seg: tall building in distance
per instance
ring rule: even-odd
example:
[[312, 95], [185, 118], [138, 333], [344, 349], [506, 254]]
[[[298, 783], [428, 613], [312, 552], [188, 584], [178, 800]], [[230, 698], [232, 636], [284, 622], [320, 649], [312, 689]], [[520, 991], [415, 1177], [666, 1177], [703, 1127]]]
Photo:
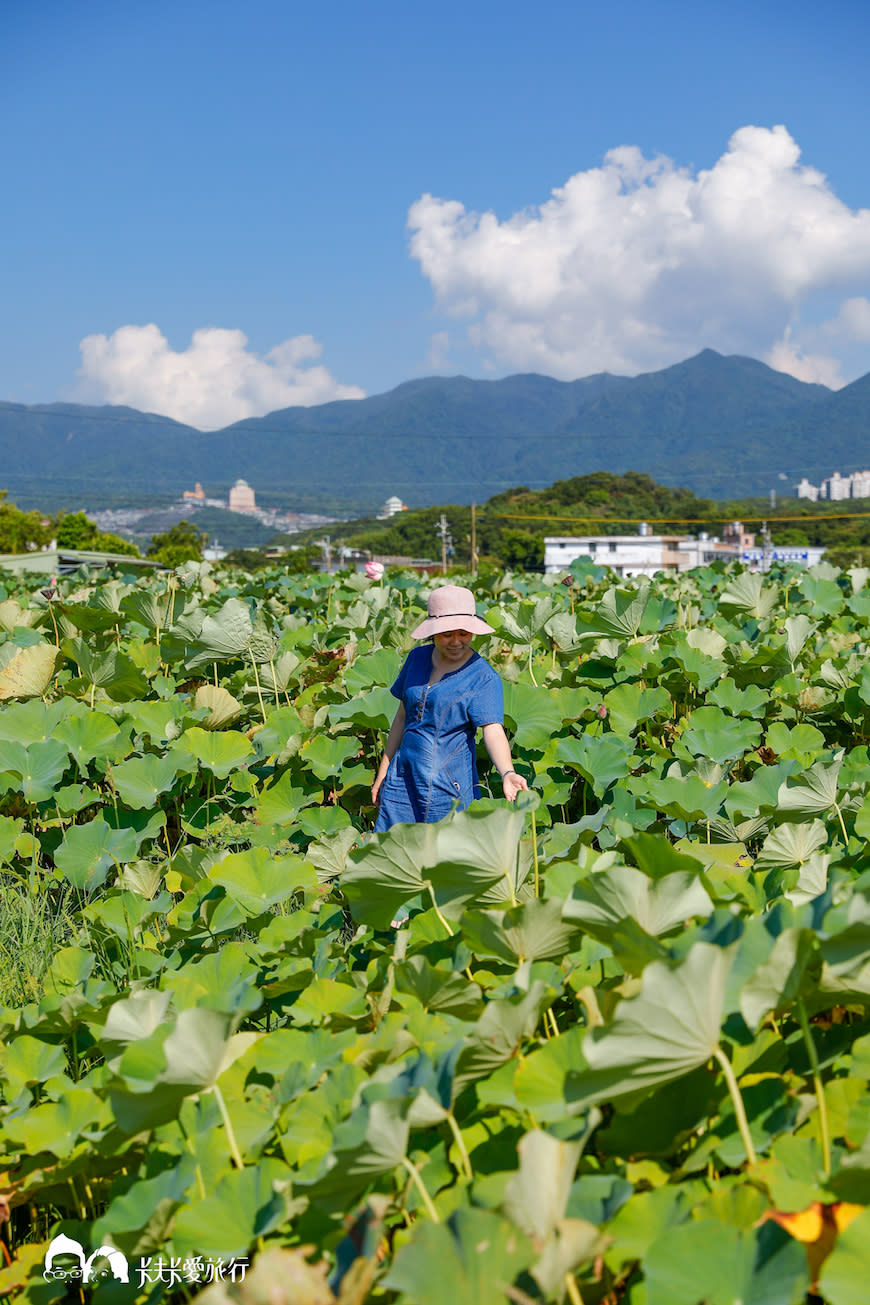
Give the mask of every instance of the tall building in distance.
[[244, 479], [238, 479], [230, 490], [228, 504], [229, 510], [248, 513], [256, 511], [255, 492]]
[[870, 471], [865, 469], [842, 477], [838, 471], [834, 471], [832, 476], [822, 481], [820, 486], [813, 485], [804, 476], [795, 488], [796, 497], [817, 501], [821, 500], [840, 501], [852, 498], [863, 498], [870, 497]]

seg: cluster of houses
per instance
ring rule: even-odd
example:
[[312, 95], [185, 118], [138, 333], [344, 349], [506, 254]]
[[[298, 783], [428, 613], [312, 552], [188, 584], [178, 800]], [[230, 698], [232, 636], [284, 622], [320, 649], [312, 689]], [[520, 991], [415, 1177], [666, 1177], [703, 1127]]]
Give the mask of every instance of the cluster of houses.
[[827, 500], [837, 501], [870, 497], [870, 470], [865, 469], [842, 477], [838, 471], [834, 471], [832, 476], [822, 481], [820, 486], [812, 485], [805, 476], [795, 488], [796, 497], [813, 501]]

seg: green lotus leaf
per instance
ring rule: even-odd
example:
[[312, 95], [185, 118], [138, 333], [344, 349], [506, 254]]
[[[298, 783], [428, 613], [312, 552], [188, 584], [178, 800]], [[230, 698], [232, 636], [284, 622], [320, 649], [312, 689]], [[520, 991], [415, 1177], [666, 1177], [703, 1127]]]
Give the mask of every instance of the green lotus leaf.
[[367, 729], [383, 731], [388, 730], [396, 713], [397, 703], [388, 689], [381, 687], [374, 687], [345, 703], [331, 704], [329, 708], [329, 720], [334, 723], [348, 720], [357, 725]]
[[513, 964], [544, 959], [560, 959], [579, 945], [580, 932], [572, 922], [563, 920], [562, 903], [556, 898], [545, 901], [534, 900], [507, 911], [467, 912], [462, 916], [461, 927], [465, 941], [477, 957], [495, 957]]
[[756, 717], [763, 716], [769, 702], [769, 695], [756, 685], [750, 684], [744, 688], [738, 688], [732, 678], [726, 677], [706, 694], [708, 703], [719, 707], [735, 716], [747, 716]]
[[305, 987], [292, 1008], [293, 1023], [303, 1027], [324, 1024], [339, 1028], [368, 1018], [369, 1008], [363, 993], [350, 982], [340, 982], [326, 977], [317, 977]]
[[8, 1099], [13, 1100], [23, 1088], [34, 1086], [65, 1072], [67, 1068], [67, 1059], [63, 1047], [48, 1044], [26, 1034], [20, 1034], [13, 1039], [5, 1050], [0, 1075], [6, 1084]]
[[257, 916], [298, 892], [316, 890], [317, 882], [313, 867], [301, 858], [292, 856], [274, 857], [266, 848], [255, 848], [227, 855], [209, 869], [208, 876], [211, 881], [222, 886], [229, 897], [241, 907], [248, 916]]
[[632, 764], [633, 743], [614, 735], [594, 736], [589, 733], [557, 739], [555, 753], [556, 759], [576, 770], [587, 780], [596, 795], [601, 799], [612, 784], [628, 775]]
[[355, 919], [376, 928], [387, 928], [398, 909], [429, 886], [439, 907], [448, 918], [458, 919], [468, 901], [483, 901], [488, 890], [496, 890], [502, 900], [517, 891], [517, 850], [524, 823], [524, 812], [514, 806], [508, 810], [483, 811], [471, 809], [457, 813], [436, 824], [398, 825], [348, 854], [348, 866], [340, 883]]
[[726, 983], [734, 951], [698, 941], [676, 967], [656, 960], [644, 969], [639, 995], [621, 1001], [610, 1023], [587, 1034], [583, 1042], [583, 1055], [588, 1066], [574, 1076], [569, 1089], [572, 1102], [580, 1106], [590, 1105], [680, 1078], [709, 1061], [718, 1047]]
[[413, 996], [425, 1009], [449, 1013], [460, 1019], [476, 1020], [481, 1012], [482, 992], [478, 984], [467, 980], [464, 975], [434, 968], [423, 955], [416, 955], [396, 965], [394, 979], [396, 992]]
[[193, 727], [185, 732], [179, 741], [178, 746], [190, 752], [204, 768], [211, 771], [219, 778], [224, 779], [234, 770], [243, 765], [254, 753], [254, 748], [245, 735], [237, 731], [228, 731], [221, 733], [211, 732], [198, 727]]
[[254, 631], [249, 604], [237, 598], [229, 598], [215, 616], [205, 615], [196, 638], [196, 648], [186, 660], [188, 670], [214, 662], [242, 659], [248, 655]]
[[815, 819], [811, 823], [789, 824], [780, 826], [768, 835], [756, 859], [756, 867], [760, 869], [769, 868], [784, 868], [804, 865], [823, 847], [827, 844], [828, 839], [826, 827], [822, 821]]
[[69, 717], [59, 722], [54, 732], [54, 737], [65, 745], [83, 775], [87, 773], [91, 762], [119, 761], [131, 752], [130, 727], [120, 728], [114, 719], [100, 711], [89, 711], [83, 714]]
[[687, 821], [711, 819], [718, 813], [728, 792], [728, 786], [724, 783], [707, 783], [696, 775], [683, 776], [670, 776], [664, 779], [650, 781], [645, 792], [638, 793], [638, 800], [644, 805], [651, 806], [671, 816]]
[[344, 808], [337, 806], [309, 806], [299, 812], [298, 825], [303, 834], [312, 839], [318, 839], [334, 835], [349, 827], [351, 823], [350, 815]]
[[730, 762], [756, 747], [761, 739], [761, 726], [752, 720], [736, 719], [728, 715], [719, 708], [711, 706], [696, 709], [687, 717], [687, 727], [680, 737], [680, 742], [692, 755], [723, 763]]
[[110, 868], [135, 857], [138, 847], [136, 832], [131, 829], [112, 829], [100, 814], [95, 819], [87, 824], [69, 827], [55, 854], [56, 864], [66, 880], [81, 892], [88, 892], [104, 883]]
[[171, 994], [173, 1004], [178, 1011], [193, 1007], [210, 1009], [236, 1015], [250, 1015], [262, 1005], [263, 997], [257, 986], [258, 968], [248, 958], [242, 943], [228, 942], [217, 952], [185, 965], [181, 970], [165, 974], [162, 980], [162, 989]]
[[42, 802], [51, 798], [69, 764], [67, 749], [61, 741], [51, 739], [41, 743], [34, 743], [26, 747], [19, 743], [7, 742], [3, 746], [2, 767], [5, 772], [18, 777], [18, 785], [23, 795], [30, 802]]
[[349, 696], [354, 697], [376, 686], [390, 686], [396, 678], [401, 666], [402, 658], [395, 648], [381, 648], [356, 658], [344, 669], [343, 682]]
[[621, 640], [636, 638], [640, 630], [651, 591], [649, 580], [644, 576], [634, 588], [610, 588], [584, 617], [601, 633]]
[[518, 1146], [519, 1168], [508, 1183], [502, 1208], [507, 1216], [527, 1235], [542, 1242], [555, 1231], [559, 1222], [564, 1218], [575, 1173], [582, 1149], [581, 1143], [564, 1141], [535, 1128], [524, 1135]]
[[809, 1282], [806, 1254], [801, 1244], [773, 1225], [764, 1225], [760, 1230], [740, 1229], [716, 1219], [699, 1219], [668, 1230], [652, 1245], [643, 1260], [648, 1305], [696, 1305], [702, 1300], [709, 1305], [734, 1305], [738, 1300], [744, 1305], [793, 1305], [804, 1298]]
[[63, 652], [77, 664], [82, 679], [93, 688], [102, 688], [113, 701], [124, 702], [145, 696], [148, 689], [147, 679], [128, 656], [114, 647], [99, 652], [91, 648], [85, 640], [79, 638], [64, 641]]
[[765, 619], [771, 614], [779, 598], [779, 593], [773, 585], [765, 587], [764, 578], [761, 574], [746, 572], [730, 579], [719, 599], [720, 608], [726, 613], [746, 614], [761, 620]]
[[107, 1013], [100, 1035], [100, 1044], [108, 1060], [118, 1056], [128, 1044], [147, 1039], [164, 1025], [171, 1000], [171, 993], [152, 990], [135, 992], [113, 1004]]
[[23, 828], [23, 820], [0, 815], [0, 861], [9, 864], [16, 854], [16, 844]]
[[229, 1172], [220, 1179], [212, 1194], [179, 1210], [172, 1227], [172, 1245], [177, 1254], [183, 1257], [203, 1255], [229, 1260], [245, 1254], [262, 1238], [282, 1227], [294, 1212], [291, 1190], [292, 1173], [288, 1166], [274, 1157], [266, 1157], [254, 1166]]
[[445, 1300], [454, 1305], [509, 1305], [508, 1290], [534, 1260], [535, 1252], [531, 1242], [508, 1221], [484, 1210], [462, 1208], [455, 1211], [446, 1224], [421, 1223], [417, 1227], [413, 1239], [401, 1247], [383, 1283], [389, 1289], [403, 1293], [403, 1299], [418, 1305], [444, 1305]]
[[122, 801], [129, 807], [151, 809], [157, 805], [159, 797], [173, 787], [180, 769], [176, 755], [169, 754], [162, 756], [150, 753], [122, 762], [113, 769], [112, 776], [114, 785]]
[[576, 884], [563, 906], [563, 918], [579, 925], [594, 936], [609, 941], [617, 924], [626, 919], [632, 919], [648, 934], [654, 937], [665, 935], [695, 916], [707, 916], [713, 909], [713, 905], [696, 872], [672, 872], [654, 881], [641, 871], [625, 865], [615, 865]]
[[541, 751], [561, 729], [562, 719], [560, 709], [545, 690], [520, 683], [507, 683], [504, 687], [504, 713], [516, 725], [513, 736], [518, 747]]
[[345, 736], [330, 738], [322, 734], [317, 734], [303, 745], [302, 754], [306, 762], [318, 779], [325, 780], [337, 777], [348, 760], [359, 753], [360, 745], [358, 738]]
[[610, 728], [617, 734], [624, 737], [631, 736], [643, 721], [670, 715], [672, 707], [670, 696], [664, 688], [649, 689], [633, 683], [622, 683], [605, 695], [603, 701], [607, 711], [607, 717]]
[[121, 1058], [118, 1074], [110, 1086], [110, 1098], [113, 1112], [120, 1127], [127, 1133], [135, 1133], [175, 1118], [181, 1102], [185, 1097], [211, 1088], [232, 1057], [230, 1037], [234, 1017], [205, 1007], [182, 1010], [174, 1026], [167, 1031], [165, 1025], [143, 1040], [129, 1043]]
[[526, 993], [490, 1001], [463, 1043], [455, 1068], [453, 1084], [453, 1098], [455, 1102], [467, 1086], [487, 1077], [514, 1058], [525, 1042], [532, 1037], [543, 1012], [550, 1005], [551, 995], [541, 981], [535, 980]]
[[749, 1028], [755, 1031], [768, 1013], [781, 1011], [816, 988], [822, 965], [822, 959], [815, 933], [811, 929], [793, 927], [783, 930], [773, 942], [768, 958], [758, 967], [743, 987], [740, 994], [740, 1010]]
[[292, 775], [286, 770], [274, 784], [262, 791], [255, 808], [257, 820], [261, 825], [284, 827], [292, 825], [296, 822], [299, 813], [304, 807], [320, 800], [320, 794], [307, 793], [300, 788], [294, 787]]
[[797, 776], [794, 783], [787, 782], [781, 785], [778, 794], [778, 809], [795, 817], [825, 813], [837, 807], [839, 774], [841, 767], [841, 761], [828, 765], [818, 762]]
[[395, 1099], [386, 1099], [359, 1106], [335, 1131], [332, 1150], [324, 1159], [316, 1176], [309, 1180], [298, 1179], [296, 1186], [308, 1192], [319, 1205], [326, 1198], [337, 1200], [344, 1208], [377, 1177], [389, 1173], [404, 1161], [409, 1137], [408, 1102]]
[[75, 1086], [67, 1089], [57, 1102], [47, 1102], [31, 1107], [26, 1114], [4, 1120], [4, 1136], [10, 1146], [23, 1148], [31, 1157], [46, 1152], [60, 1159], [68, 1159], [75, 1151], [81, 1140], [91, 1141], [94, 1133], [110, 1124], [109, 1112], [104, 1102], [91, 1089]]

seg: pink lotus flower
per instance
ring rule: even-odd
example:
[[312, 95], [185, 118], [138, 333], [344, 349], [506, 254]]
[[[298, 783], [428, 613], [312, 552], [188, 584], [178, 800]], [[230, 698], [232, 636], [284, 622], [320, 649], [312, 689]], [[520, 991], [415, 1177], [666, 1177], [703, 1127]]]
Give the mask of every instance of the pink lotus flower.
[[383, 578], [385, 568], [382, 563], [374, 561], [368, 561], [365, 566], [365, 573], [370, 579], [379, 580]]

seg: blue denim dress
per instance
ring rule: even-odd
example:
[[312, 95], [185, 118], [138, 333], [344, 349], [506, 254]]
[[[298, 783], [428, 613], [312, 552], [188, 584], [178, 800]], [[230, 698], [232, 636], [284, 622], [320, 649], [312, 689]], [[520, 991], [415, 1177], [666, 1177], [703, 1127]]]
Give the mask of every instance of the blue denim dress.
[[405, 725], [402, 741], [391, 762], [381, 790], [376, 831], [384, 831], [397, 823], [432, 823], [445, 817], [457, 802], [462, 810], [480, 795], [476, 766], [475, 731], [488, 723], [503, 723], [503, 692], [500, 677], [476, 651], [460, 669], [448, 672], [432, 686], [428, 684], [432, 668], [433, 645], [424, 643], [411, 651], [390, 691], [405, 707]]

